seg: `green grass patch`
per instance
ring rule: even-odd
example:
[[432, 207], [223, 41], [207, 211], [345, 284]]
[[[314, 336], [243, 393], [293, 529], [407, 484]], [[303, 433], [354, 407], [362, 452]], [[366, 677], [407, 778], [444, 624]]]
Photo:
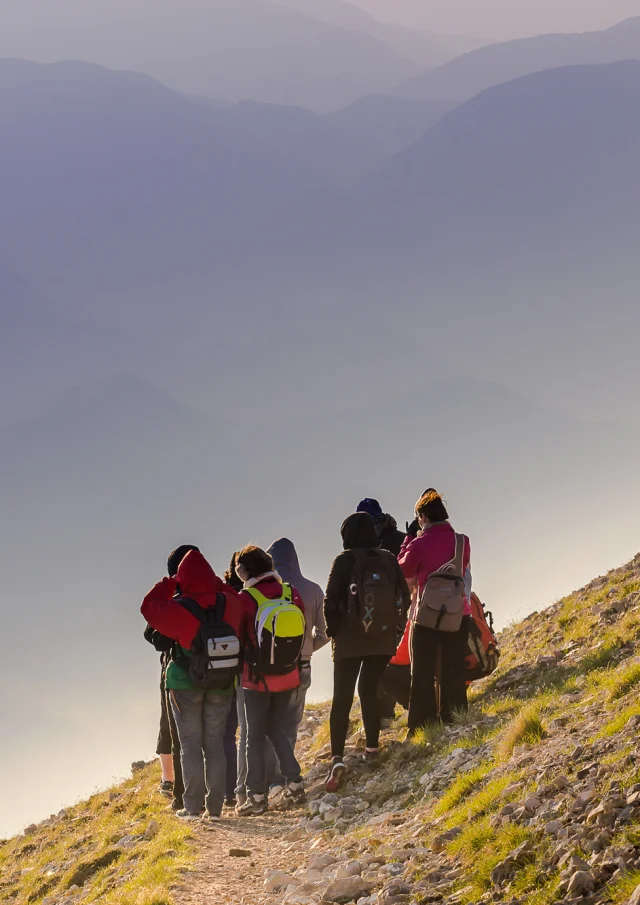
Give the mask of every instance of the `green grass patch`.
[[468, 824], [460, 836], [448, 845], [448, 852], [458, 857], [465, 871], [464, 878], [461, 882], [461, 901], [465, 903], [475, 903], [492, 887], [491, 874], [494, 868], [514, 849], [531, 837], [528, 829], [511, 824], [505, 827], [491, 828], [488, 817]]
[[624, 696], [640, 682], [640, 660], [627, 665], [623, 665], [615, 669], [605, 669], [591, 673], [588, 678], [588, 684], [592, 687], [606, 689], [608, 701], [615, 701]]
[[613, 719], [602, 728], [595, 738], [599, 739], [616, 735], [624, 729], [629, 719], [633, 716], [640, 715], [640, 701], [637, 701], [630, 705], [623, 710]]
[[[145, 768], [133, 778], [109, 791], [95, 795], [87, 801], [68, 809], [66, 816], [49, 826], [42, 824], [30, 835], [17, 837], [0, 845], [0, 864], [2, 876], [16, 878], [9, 883], [0, 881], [0, 901], [39, 904], [43, 898], [62, 899], [71, 886], [78, 885], [82, 888], [83, 902], [104, 905], [174, 905], [171, 891], [186, 868], [195, 862], [195, 849], [189, 827], [179, 822], [166, 808], [167, 801], [158, 793], [159, 769], [155, 766]], [[156, 836], [146, 841], [143, 836], [152, 819], [158, 824]], [[136, 837], [132, 848], [118, 842], [126, 836]]]
[[640, 884], [640, 871], [634, 871], [625, 875], [618, 880], [607, 887], [606, 894], [607, 901], [610, 901], [614, 905], [620, 905], [628, 900], [636, 889]]
[[483, 781], [492, 770], [493, 764], [487, 763], [476, 768], [466, 773], [460, 774], [439, 799], [434, 811], [437, 816], [441, 816], [446, 814], [458, 805]]
[[503, 760], [507, 760], [512, 756], [514, 748], [519, 745], [527, 744], [531, 745], [536, 744], [544, 738], [546, 733], [542, 720], [542, 705], [540, 701], [535, 700], [521, 709], [517, 716], [506, 729], [497, 747], [497, 757]]

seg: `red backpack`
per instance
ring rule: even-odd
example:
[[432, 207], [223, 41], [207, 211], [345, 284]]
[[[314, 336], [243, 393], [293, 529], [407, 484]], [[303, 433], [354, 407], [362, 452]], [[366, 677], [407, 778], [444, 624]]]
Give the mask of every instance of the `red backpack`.
[[493, 618], [491, 613], [487, 611], [476, 594], [472, 593], [470, 599], [472, 617], [468, 643], [469, 647], [469, 653], [466, 660], [466, 678], [469, 683], [488, 676], [494, 672], [498, 665], [500, 656], [497, 638], [493, 626]]

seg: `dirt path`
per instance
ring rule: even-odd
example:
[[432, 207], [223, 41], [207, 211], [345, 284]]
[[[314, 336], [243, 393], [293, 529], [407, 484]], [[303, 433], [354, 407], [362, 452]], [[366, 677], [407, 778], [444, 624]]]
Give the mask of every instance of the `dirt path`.
[[[224, 818], [218, 825], [197, 827], [195, 831], [199, 852], [196, 866], [178, 889], [176, 898], [180, 905], [260, 905], [266, 898], [263, 885], [265, 869], [291, 869], [292, 845], [286, 838], [299, 820], [299, 814], [294, 817], [274, 812], [262, 818]], [[234, 849], [251, 853], [244, 857], [231, 853]]]

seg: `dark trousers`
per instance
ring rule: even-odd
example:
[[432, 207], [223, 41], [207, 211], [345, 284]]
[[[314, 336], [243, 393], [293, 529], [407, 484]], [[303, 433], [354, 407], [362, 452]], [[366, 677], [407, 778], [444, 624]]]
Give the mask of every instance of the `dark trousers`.
[[287, 729], [293, 691], [276, 692], [249, 690], [245, 689], [244, 694], [247, 729], [247, 792], [254, 795], [268, 794], [265, 758], [266, 738], [270, 741], [279, 762], [282, 773], [287, 783], [301, 782], [301, 771], [290, 740], [287, 735]]
[[413, 625], [411, 637], [412, 669], [408, 724], [410, 733], [439, 720], [450, 724], [456, 711], [468, 710], [465, 669], [465, 661], [468, 651], [469, 620], [465, 617], [459, 631], [455, 633], [442, 632], [417, 625]]
[[237, 746], [236, 741], [238, 726], [238, 714], [235, 696], [230, 710], [225, 729], [224, 742], [223, 741], [226, 763], [226, 772], [225, 797], [229, 800], [235, 798], [235, 791], [238, 773], [237, 764]]
[[161, 673], [160, 689], [161, 693], [161, 710], [159, 732], [156, 750], [156, 755], [168, 755], [172, 754], [172, 744], [169, 713], [170, 708], [168, 707], [165, 686], [165, 669], [163, 665]]
[[380, 725], [381, 718], [378, 703], [378, 689], [381, 678], [391, 658], [384, 654], [366, 657], [341, 659], [334, 662], [334, 688], [330, 722], [332, 757], [342, 757], [349, 728], [349, 718], [355, 695], [356, 683], [361, 704], [367, 747], [373, 749], [377, 748], [379, 743]]
[[389, 664], [386, 669], [381, 680], [378, 693], [378, 699], [381, 717], [385, 719], [394, 719], [396, 704], [400, 704], [407, 711], [409, 707], [411, 680], [411, 666], [398, 666]]
[[177, 729], [172, 709], [165, 686], [166, 664], [163, 663], [161, 675], [161, 714], [159, 736], [156, 750], [156, 754], [172, 754], [174, 777], [174, 800], [177, 809], [183, 805], [184, 786], [180, 753], [180, 746]]
[[181, 750], [177, 727], [171, 705], [169, 699], [169, 692], [165, 691], [165, 700], [168, 710], [168, 714], [171, 737], [171, 749], [174, 773], [174, 803], [176, 808], [181, 808], [183, 805], [184, 785], [181, 756]]

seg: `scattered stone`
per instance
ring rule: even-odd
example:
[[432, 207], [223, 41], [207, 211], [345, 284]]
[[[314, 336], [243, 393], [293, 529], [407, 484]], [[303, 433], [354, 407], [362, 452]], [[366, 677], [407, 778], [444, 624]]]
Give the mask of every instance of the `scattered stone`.
[[136, 761], [131, 764], [131, 771], [133, 775], [134, 775], [144, 769], [146, 765], [145, 760]]
[[309, 868], [311, 868], [322, 872], [327, 868], [337, 863], [336, 857], [328, 853], [315, 852], [311, 854], [308, 862]]
[[595, 887], [595, 882], [591, 873], [587, 871], [576, 871], [570, 879], [567, 891], [569, 895], [573, 894], [588, 895], [594, 891]]
[[229, 851], [229, 857], [240, 858], [247, 858], [252, 856], [252, 852], [251, 850], [236, 848], [231, 848]]
[[273, 892], [286, 889], [290, 886], [299, 886], [300, 884], [298, 879], [283, 871], [268, 871], [267, 876], [264, 882], [264, 887], [266, 892]]
[[160, 831], [160, 827], [159, 823], [155, 820], [151, 820], [147, 826], [144, 833], [144, 838], [148, 841], [154, 838]]
[[324, 899], [328, 902], [333, 903], [348, 903], [370, 895], [373, 885], [360, 877], [349, 877], [351, 878], [338, 879], [334, 880], [329, 886], [324, 895]]

